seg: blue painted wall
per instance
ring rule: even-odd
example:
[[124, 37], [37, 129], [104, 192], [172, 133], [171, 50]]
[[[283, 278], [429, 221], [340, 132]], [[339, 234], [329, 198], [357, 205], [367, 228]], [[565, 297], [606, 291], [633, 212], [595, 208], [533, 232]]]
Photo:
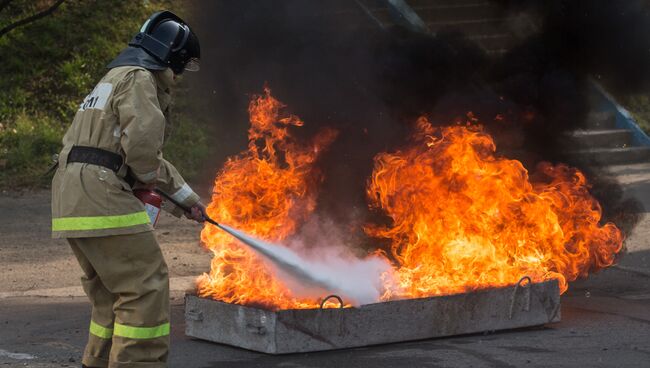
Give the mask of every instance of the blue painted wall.
[[628, 110], [627, 110], [619, 104], [616, 101], [601, 85], [594, 81], [592, 81], [593, 91], [597, 106], [595, 111], [613, 111], [616, 118], [616, 127], [620, 129], [627, 129], [632, 131], [633, 135], [633, 144], [636, 146], [650, 146], [650, 138], [638, 125]]

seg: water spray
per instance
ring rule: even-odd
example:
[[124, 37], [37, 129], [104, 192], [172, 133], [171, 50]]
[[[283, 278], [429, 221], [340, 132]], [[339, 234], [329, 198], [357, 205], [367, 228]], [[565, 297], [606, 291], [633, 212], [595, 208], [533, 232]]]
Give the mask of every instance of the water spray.
[[[205, 213], [203, 214], [205, 221], [219, 228], [232, 236], [269, 260], [286, 273], [305, 284], [322, 288], [328, 291], [340, 293], [352, 299], [359, 304], [361, 303], [374, 301], [374, 297], [371, 290], [366, 290], [350, 289], [325, 272], [315, 272], [313, 267], [310, 263], [306, 261], [295, 252], [285, 247], [260, 240], [253, 237], [240, 231], [219, 223], [211, 218]], [[189, 213], [190, 209], [176, 201], [169, 195], [156, 188], [157, 193], [178, 207]], [[361, 289], [369, 289], [365, 287]]]

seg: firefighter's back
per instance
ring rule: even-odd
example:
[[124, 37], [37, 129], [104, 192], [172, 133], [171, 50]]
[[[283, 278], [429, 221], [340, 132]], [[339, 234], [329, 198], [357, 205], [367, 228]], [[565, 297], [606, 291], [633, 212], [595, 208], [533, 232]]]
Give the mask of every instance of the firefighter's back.
[[[133, 66], [126, 66], [111, 69], [82, 101], [71, 125], [65, 135], [63, 141], [64, 146], [59, 156], [59, 165], [52, 182], [53, 237], [80, 237], [128, 234], [152, 230], [142, 204], [132, 193], [131, 187], [124, 178], [129, 174], [126, 165], [120, 165], [115, 171], [103, 166], [80, 162], [73, 162], [69, 158], [71, 150], [88, 147], [100, 149], [118, 155], [124, 160], [124, 153], [121, 147], [121, 130], [116, 102], [119, 96], [137, 81], [141, 83], [155, 83], [151, 72], [141, 67]], [[134, 101], [120, 102], [134, 104]], [[85, 154], [94, 155], [93, 151]], [[137, 109], [137, 105], [129, 108]]]

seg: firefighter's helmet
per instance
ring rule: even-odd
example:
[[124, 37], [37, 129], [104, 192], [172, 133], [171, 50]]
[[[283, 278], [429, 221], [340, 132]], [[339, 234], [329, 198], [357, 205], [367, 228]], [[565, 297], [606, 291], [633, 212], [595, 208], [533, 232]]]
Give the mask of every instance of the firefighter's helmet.
[[139, 33], [129, 42], [129, 46], [114, 60], [109, 64], [107, 68], [129, 65], [141, 66], [153, 70], [163, 70], [169, 67], [177, 74], [181, 74], [184, 70], [195, 71], [199, 69], [200, 49], [199, 40], [186, 22], [176, 15], [168, 11], [161, 11], [152, 15], [142, 26]]

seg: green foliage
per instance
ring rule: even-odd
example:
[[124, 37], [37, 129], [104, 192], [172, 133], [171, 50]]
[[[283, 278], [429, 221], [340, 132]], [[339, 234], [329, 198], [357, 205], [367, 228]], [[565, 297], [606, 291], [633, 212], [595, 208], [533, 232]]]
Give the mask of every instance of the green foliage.
[[[20, 111], [45, 112], [64, 122], [70, 121], [78, 104], [103, 74], [107, 63], [120, 51], [137, 31], [144, 19], [157, 9], [171, 5], [169, 1], [119, 1], [97, 0], [67, 0], [54, 14], [23, 27], [14, 30], [0, 39], [0, 102], [0, 119], [4, 120]], [[29, 0], [14, 0], [12, 6], [20, 8], [33, 8], [36, 2]], [[0, 24], [7, 24], [6, 16], [11, 12], [3, 11], [0, 15]]]
[[[96, 0], [68, 0], [55, 12], [49, 16], [14, 30], [0, 38], [0, 164], [0, 187], [15, 185], [37, 185], [45, 182], [36, 174], [46, 170], [51, 154], [59, 151], [62, 134], [71, 122], [80, 103], [106, 71], [105, 66], [120, 52], [150, 14], [161, 9], [169, 9], [183, 16], [182, 0], [140, 0], [128, 1]], [[14, 0], [9, 6], [0, 12], [0, 28], [46, 7], [54, 0]], [[177, 165], [181, 172], [196, 170], [196, 166], [185, 167], [184, 165], [197, 165], [199, 158], [192, 152], [203, 153], [202, 148], [192, 147], [189, 157]], [[196, 142], [201, 141], [199, 127], [186, 124], [174, 132], [178, 136], [192, 137]], [[190, 130], [185, 133], [185, 126]]]
[[51, 163], [52, 153], [58, 152], [63, 132], [61, 125], [46, 117], [35, 119], [24, 114], [19, 114], [11, 127], [0, 126], [0, 182], [7, 186], [41, 185], [47, 183], [50, 179], [43, 176], [47, 168]]
[[624, 100], [624, 104], [626, 107], [632, 114], [637, 123], [646, 133], [646, 134], [650, 135], [650, 94], [640, 94], [638, 95], [630, 96]]
[[208, 142], [204, 133], [203, 125], [196, 121], [187, 120], [181, 115], [173, 116], [174, 125], [170, 137], [166, 143], [164, 149], [165, 158], [174, 164], [179, 169], [186, 180], [190, 180], [199, 176], [199, 172], [202, 160], [209, 154]]

